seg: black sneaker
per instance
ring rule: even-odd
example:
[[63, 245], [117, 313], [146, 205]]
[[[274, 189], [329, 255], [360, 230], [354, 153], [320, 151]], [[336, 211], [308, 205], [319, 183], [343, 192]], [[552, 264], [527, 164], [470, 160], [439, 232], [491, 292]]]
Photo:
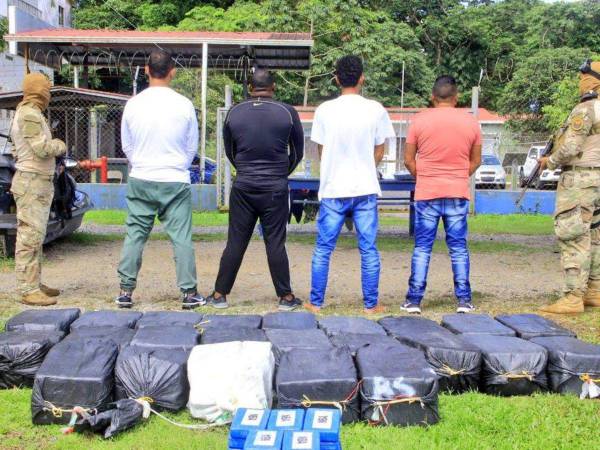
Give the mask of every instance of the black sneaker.
[[206, 299], [197, 293], [189, 294], [184, 294], [182, 301], [182, 309], [187, 310], [193, 309], [202, 306], [206, 305]]
[[421, 309], [420, 304], [416, 303], [411, 303], [410, 301], [406, 301], [401, 307], [400, 309], [403, 311], [407, 312], [410, 314], [421, 314]]
[[278, 307], [279, 311], [293, 311], [298, 308], [302, 306], [303, 304], [302, 300], [292, 295], [292, 299], [288, 300], [283, 297], [279, 299], [279, 305]]
[[214, 292], [206, 298], [206, 305], [212, 306], [213, 308], [220, 309], [225, 309], [229, 307], [227, 300], [226, 295], [222, 295], [218, 298], [215, 298], [215, 294]]
[[122, 291], [119, 296], [115, 299], [115, 303], [117, 304], [119, 308], [124, 308], [128, 309], [132, 308], [133, 304], [132, 297], [132, 293], [128, 292], [124, 292]]
[[475, 310], [474, 306], [470, 300], [459, 300], [456, 312], [459, 313], [469, 313]]

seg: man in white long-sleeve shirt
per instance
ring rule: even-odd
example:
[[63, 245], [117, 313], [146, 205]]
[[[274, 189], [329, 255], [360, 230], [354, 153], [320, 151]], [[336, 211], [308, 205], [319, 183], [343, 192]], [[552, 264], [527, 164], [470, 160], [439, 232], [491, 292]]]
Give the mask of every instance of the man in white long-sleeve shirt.
[[198, 148], [198, 125], [194, 107], [188, 99], [172, 90], [169, 86], [175, 74], [174, 62], [168, 51], [156, 50], [151, 53], [145, 70], [149, 78], [149, 87], [128, 101], [123, 113], [121, 129], [122, 147], [129, 161], [131, 168], [128, 182], [127, 201], [128, 211], [127, 230], [118, 271], [121, 290], [116, 302], [120, 307], [129, 308], [133, 305], [132, 294], [136, 287], [138, 274], [141, 267], [143, 249], [157, 217], [164, 226], [173, 246], [178, 285], [183, 295], [182, 308], [189, 309], [205, 304], [204, 298], [197, 294], [197, 286], [195, 256], [192, 241], [192, 210], [189, 168]]

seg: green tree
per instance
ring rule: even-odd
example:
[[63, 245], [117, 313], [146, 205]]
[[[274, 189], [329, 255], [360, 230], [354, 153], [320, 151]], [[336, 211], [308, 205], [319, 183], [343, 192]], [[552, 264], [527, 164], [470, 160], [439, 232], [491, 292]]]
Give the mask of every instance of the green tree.
[[571, 77], [566, 77], [557, 84], [556, 89], [551, 96], [549, 104], [542, 107], [542, 111], [544, 115], [545, 124], [549, 130], [556, 130], [564, 124], [574, 106], [579, 102], [579, 91], [578, 89], [579, 79], [576, 75]]

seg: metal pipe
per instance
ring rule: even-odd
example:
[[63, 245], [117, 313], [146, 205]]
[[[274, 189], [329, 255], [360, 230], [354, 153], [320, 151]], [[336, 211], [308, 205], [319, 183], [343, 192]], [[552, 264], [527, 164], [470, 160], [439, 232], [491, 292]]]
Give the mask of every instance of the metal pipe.
[[201, 84], [201, 131], [200, 154], [200, 175], [201, 183], [205, 182], [204, 181], [206, 150], [207, 113], [207, 83], [208, 61], [208, 43], [203, 41], [202, 48], [202, 61]]

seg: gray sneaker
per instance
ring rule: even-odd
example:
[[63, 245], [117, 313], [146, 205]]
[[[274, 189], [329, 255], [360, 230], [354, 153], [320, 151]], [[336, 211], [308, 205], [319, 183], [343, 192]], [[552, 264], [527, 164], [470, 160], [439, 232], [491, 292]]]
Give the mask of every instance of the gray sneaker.
[[213, 294], [209, 295], [206, 299], [206, 305], [212, 306], [213, 308], [220, 309], [225, 309], [229, 307], [227, 300], [226, 295], [222, 295], [218, 298], [215, 298], [215, 294], [213, 291]]
[[207, 302], [205, 298], [197, 293], [190, 294], [183, 294], [182, 305], [182, 309], [189, 310], [197, 308], [197, 307], [206, 305]]

